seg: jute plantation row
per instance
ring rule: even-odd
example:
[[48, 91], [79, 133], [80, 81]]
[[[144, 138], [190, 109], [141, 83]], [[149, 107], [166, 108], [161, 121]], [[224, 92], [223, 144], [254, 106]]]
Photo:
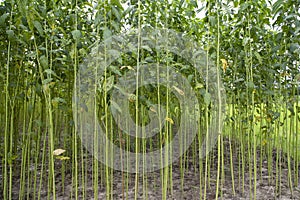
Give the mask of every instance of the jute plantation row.
[[170, 1], [134, 0], [85, 0], [50, 0], [0, 0], [0, 173], [0, 199], [213, 199], [300, 199], [299, 173], [300, 147], [299, 135], [300, 129], [300, 85], [300, 4], [299, 0], [216, 1], [174, 0]]

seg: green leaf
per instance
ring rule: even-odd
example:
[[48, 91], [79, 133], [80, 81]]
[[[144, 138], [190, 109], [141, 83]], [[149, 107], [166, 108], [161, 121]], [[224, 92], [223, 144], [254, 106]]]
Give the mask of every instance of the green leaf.
[[278, 12], [283, 5], [283, 0], [279, 0], [277, 1], [273, 4], [272, 11], [275, 17], [276, 14], [277, 15]]
[[46, 56], [44, 55], [43, 54], [40, 58], [40, 61], [41, 65], [43, 68], [44, 69], [48, 68], [48, 60]]
[[3, 14], [0, 18], [0, 26], [5, 26], [5, 21], [6, 19], [9, 15], [9, 13], [7, 13]]
[[47, 78], [49, 79], [45, 79], [42, 83], [44, 85], [46, 85], [50, 83], [50, 81], [51, 83], [53, 79], [51, 78]]
[[58, 103], [62, 103], [66, 104], [67, 103], [65, 99], [59, 97], [55, 97], [52, 101]]
[[289, 20], [290, 18], [297, 17], [297, 15], [293, 14], [291, 14], [287, 16], [283, 19], [285, 20]]
[[114, 5], [115, 5], [119, 8], [123, 9], [123, 8], [119, 0], [111, 0], [111, 4]]
[[122, 72], [121, 74], [120, 69], [118, 66], [111, 65], [109, 68], [112, 72], [120, 76], [122, 76]]
[[191, 6], [192, 4], [196, 9], [198, 6], [197, 1], [193, 0], [191, 0], [190, 4], [191, 2]]
[[117, 112], [122, 113], [122, 109], [121, 108], [117, 103], [112, 100], [110, 100], [111, 106], [113, 109], [117, 110]]
[[42, 35], [44, 34], [43, 28], [40, 22], [35, 20], [36, 21], [33, 21], [34, 28], [35, 27], [38, 31], [41, 36]]
[[146, 50], [150, 52], [153, 50], [147, 45], [142, 45], [141, 48]]
[[111, 37], [112, 33], [111, 32], [108, 28], [105, 28], [103, 32], [103, 36], [104, 40], [105, 40]]
[[120, 24], [114, 21], [110, 22], [113, 24], [111, 24], [114, 29], [115, 30], [119, 30], [120, 28]]
[[298, 74], [294, 77], [295, 81], [299, 81], [300, 83], [300, 73]]
[[243, 12], [248, 8], [249, 4], [250, 3], [246, 2], [241, 4], [239, 12]]
[[0, 72], [0, 77], [4, 79], [5, 79], [5, 75], [1, 73]]
[[242, 45], [245, 46], [247, 45], [250, 40], [248, 37], [247, 37], [243, 38], [243, 40]]
[[297, 27], [294, 33], [294, 35], [297, 35], [300, 31], [300, 26], [298, 27]]
[[76, 41], [80, 39], [81, 38], [81, 34], [80, 30], [73, 30], [71, 33], [73, 37]]
[[262, 58], [258, 52], [254, 52], [254, 54], [259, 62], [261, 65], [262, 63]]
[[106, 83], [103, 83], [107, 86], [105, 87], [107, 92], [108, 91], [114, 86], [114, 76], [111, 76], [106, 79]]
[[247, 85], [250, 90], [253, 90], [255, 85], [254, 84], [251, 80], [250, 83], [249, 81]]
[[113, 6], [112, 7], [112, 11], [114, 15], [118, 20], [119, 22], [121, 19], [121, 15], [117, 9]]
[[7, 30], [6, 32], [8, 36], [8, 39], [11, 41], [15, 40], [15, 35], [13, 30]]
[[293, 52], [297, 49], [300, 48], [299, 44], [297, 43], [294, 43], [290, 44], [290, 51]]
[[206, 92], [204, 95], [204, 101], [206, 105], [209, 105], [211, 101], [211, 97], [210, 93]]
[[192, 83], [194, 76], [195, 75], [191, 74], [187, 76], [189, 77], [187, 78], [190, 83]]
[[112, 56], [119, 57], [120, 53], [118, 50], [111, 49], [107, 51], [108, 55]]
[[10, 153], [12, 152], [8, 152], [8, 160], [7, 161], [9, 165], [11, 165], [13, 161], [17, 158], [18, 158], [18, 155], [14, 155]]
[[146, 63], [154, 63], [155, 61], [152, 56], [147, 57], [145, 59]]
[[235, 79], [234, 83], [238, 83], [239, 82], [244, 81], [244, 78], [240, 78], [236, 80]]
[[216, 17], [214, 16], [209, 16], [209, 21], [211, 25], [211, 26], [215, 26], [217, 23]]
[[61, 78], [51, 69], [47, 69], [43, 71], [48, 75], [52, 75], [57, 78], [61, 80]]

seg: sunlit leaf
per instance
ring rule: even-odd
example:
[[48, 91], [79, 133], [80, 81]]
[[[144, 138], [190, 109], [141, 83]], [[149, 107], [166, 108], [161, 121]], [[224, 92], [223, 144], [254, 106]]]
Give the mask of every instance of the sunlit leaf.
[[164, 119], [172, 124], [174, 124], [174, 122], [171, 118], [167, 117]]
[[69, 160], [70, 158], [71, 157], [63, 156], [56, 156], [56, 159], [63, 160]]
[[53, 155], [55, 156], [58, 156], [64, 153], [66, 150], [62, 149], [57, 149], [53, 151]]
[[200, 89], [204, 87], [205, 86], [201, 83], [197, 82], [195, 88], [196, 89]]
[[127, 65], [128, 66], [121, 66], [120, 68], [121, 70], [126, 68], [130, 70], [134, 70], [135, 69], [131, 66]]
[[150, 110], [151, 111], [155, 113], [157, 113], [157, 112], [151, 105]]
[[133, 103], [134, 102], [136, 101], [136, 95], [132, 94], [129, 94], [128, 96], [128, 100]]
[[181, 95], [184, 96], [184, 94], [183, 90], [182, 90], [175, 86], [172, 87]]
[[227, 59], [220, 59], [222, 63], [222, 68], [224, 73], [225, 73], [228, 66], [228, 64], [226, 60]]

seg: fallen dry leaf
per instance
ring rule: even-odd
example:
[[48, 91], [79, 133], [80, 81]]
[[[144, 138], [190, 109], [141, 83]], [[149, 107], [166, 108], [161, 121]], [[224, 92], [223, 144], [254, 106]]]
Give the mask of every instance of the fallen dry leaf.
[[58, 156], [65, 152], [67, 150], [61, 149], [57, 149], [53, 151], [53, 155], [56, 156]]

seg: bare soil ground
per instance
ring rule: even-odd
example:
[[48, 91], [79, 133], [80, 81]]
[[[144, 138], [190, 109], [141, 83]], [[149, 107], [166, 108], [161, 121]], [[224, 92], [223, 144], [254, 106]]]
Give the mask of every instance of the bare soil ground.
[[[276, 169], [276, 152], [274, 149], [272, 162], [270, 166], [264, 157], [261, 162], [259, 149], [257, 151], [257, 174], [256, 197], [257, 200], [278, 199], [284, 200], [291, 199], [300, 199], [300, 184], [292, 186], [292, 191], [289, 186], [288, 166], [284, 154], [281, 154], [281, 163]], [[241, 159], [238, 159], [238, 155], [233, 154], [233, 176], [231, 173], [229, 148], [225, 142], [224, 161], [224, 169], [221, 175], [224, 179], [220, 181], [218, 199], [243, 200], [254, 198], [254, 182], [253, 175], [254, 169], [253, 162], [249, 167], [249, 164], [245, 164], [244, 173], [242, 171]], [[199, 164], [195, 164], [190, 156], [183, 174], [180, 171], [180, 162], [175, 162], [172, 166], [172, 185], [168, 192], [168, 199], [177, 200], [185, 200], [204, 199], [204, 169], [199, 171]], [[161, 180], [161, 176], [160, 171], [154, 172], [139, 176], [138, 199], [142, 199], [157, 200], [162, 199]], [[71, 163], [67, 166], [64, 174], [61, 173], [62, 169], [61, 161], [57, 160], [55, 165], [56, 173], [56, 195], [58, 200], [65, 200], [74, 199], [75, 191], [72, 185], [72, 176]], [[129, 174], [128, 180], [128, 185], [123, 181], [127, 175], [117, 171], [113, 173], [113, 199], [134, 199], [135, 189], [135, 174]], [[80, 172], [78, 179], [78, 193], [79, 199], [94, 199], [92, 163], [93, 161], [92, 157], [85, 157], [85, 176], [84, 181]], [[205, 199], [215, 199], [216, 195], [217, 159], [217, 154], [212, 152], [214, 156], [212, 156], [209, 177], [206, 181], [206, 195]], [[13, 188], [12, 199], [19, 199], [20, 187], [20, 171], [16, 169], [13, 178]], [[98, 199], [106, 199], [105, 180], [100, 180], [100, 174], [99, 176]], [[33, 189], [33, 180], [26, 180], [25, 186], [27, 195], [24, 199], [33, 199], [35, 195], [31, 192]], [[40, 193], [42, 199], [47, 199], [47, 178], [46, 172], [42, 179], [42, 183]], [[3, 185], [3, 164], [0, 167], [0, 177], [1, 189]], [[292, 166], [291, 167], [293, 174], [296, 167], [300, 170], [298, 166]], [[37, 174], [37, 180], [41, 180], [39, 171]], [[83, 180], [85, 184], [84, 191], [82, 186]], [[4, 198], [1, 190], [0, 199]], [[37, 181], [37, 188], [39, 185], [39, 181]], [[201, 166], [205, 166], [203, 161]], [[278, 177], [276, 186], [276, 176]], [[291, 181], [294, 182], [293, 175]], [[250, 166], [252, 170], [248, 170]], [[271, 167], [271, 171], [267, 169]]]

